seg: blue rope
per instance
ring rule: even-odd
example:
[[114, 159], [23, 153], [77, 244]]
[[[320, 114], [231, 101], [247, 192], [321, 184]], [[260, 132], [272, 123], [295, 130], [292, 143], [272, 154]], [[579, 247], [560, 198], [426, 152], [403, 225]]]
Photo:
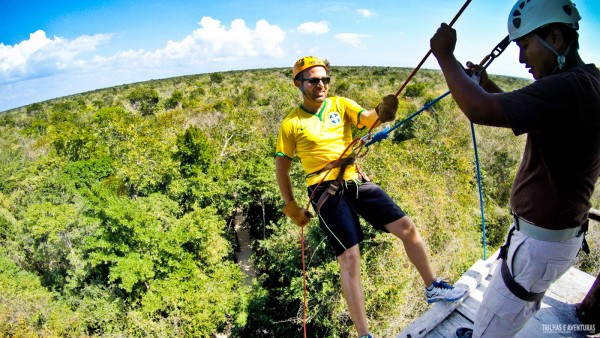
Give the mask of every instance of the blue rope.
[[446, 92], [437, 98], [433, 100], [416, 112], [412, 114], [403, 120], [394, 125], [392, 128], [386, 128], [382, 131], [375, 134], [369, 142], [365, 144], [365, 147], [368, 147], [373, 144], [387, 138], [391, 132], [398, 128], [405, 123], [409, 121], [418, 115], [438, 102], [446, 96], [450, 94], [450, 90]]
[[485, 217], [483, 196], [481, 175], [480, 170], [480, 166], [477, 145], [474, 125], [472, 122], [470, 123], [471, 129], [476, 163], [476, 167], [478, 184], [479, 195], [481, 216], [482, 231], [483, 245], [483, 259], [486, 260], [486, 236]]

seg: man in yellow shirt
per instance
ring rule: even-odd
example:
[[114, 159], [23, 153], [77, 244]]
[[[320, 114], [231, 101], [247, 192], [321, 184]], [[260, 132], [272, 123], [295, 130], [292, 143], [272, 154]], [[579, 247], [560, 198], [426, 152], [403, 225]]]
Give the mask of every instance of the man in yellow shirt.
[[362, 175], [354, 163], [352, 154], [343, 154], [344, 159], [336, 161], [352, 141], [351, 124], [361, 127], [373, 125], [376, 121], [387, 122], [395, 119], [398, 102], [396, 96], [388, 95], [374, 110], [365, 110], [351, 99], [340, 97], [327, 97], [330, 81], [328, 64], [312, 55], [298, 59], [293, 68], [294, 85], [303, 93], [303, 103], [286, 116], [281, 125], [278, 136], [276, 154], [276, 176], [285, 205], [282, 211], [300, 226], [305, 226], [310, 220], [309, 212], [297, 205], [294, 197], [289, 173], [293, 157], [298, 156], [307, 175], [306, 183], [313, 207], [317, 212], [320, 224], [335, 252], [340, 268], [342, 293], [347, 302], [351, 318], [360, 337], [370, 337], [366, 316], [364, 295], [360, 279], [360, 253], [358, 245], [364, 238], [359, 221], [359, 214], [377, 230], [391, 233], [401, 239], [409, 258], [420, 274], [424, 282], [427, 302], [432, 303], [440, 300], [454, 301], [463, 297], [467, 290], [454, 287], [435, 277], [426, 253], [424, 244], [414, 223], [389, 196], [385, 191]]

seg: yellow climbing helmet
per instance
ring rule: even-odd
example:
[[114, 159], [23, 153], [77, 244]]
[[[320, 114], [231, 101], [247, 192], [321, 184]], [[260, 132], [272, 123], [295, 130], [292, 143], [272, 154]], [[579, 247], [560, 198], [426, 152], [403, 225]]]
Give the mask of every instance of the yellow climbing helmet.
[[324, 67], [327, 72], [329, 70], [328, 66], [324, 61], [317, 57], [313, 56], [304, 56], [296, 61], [293, 67], [293, 79], [295, 79], [298, 74], [305, 70], [316, 66], [320, 66]]

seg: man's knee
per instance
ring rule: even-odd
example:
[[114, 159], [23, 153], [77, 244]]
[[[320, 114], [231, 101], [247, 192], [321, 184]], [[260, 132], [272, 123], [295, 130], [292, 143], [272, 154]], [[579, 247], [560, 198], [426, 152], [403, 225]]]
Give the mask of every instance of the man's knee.
[[394, 234], [401, 239], [407, 239], [411, 238], [417, 234], [416, 226], [412, 220], [407, 216], [405, 216], [387, 225], [386, 224], [386, 228], [389, 232]]
[[341, 255], [339, 255], [337, 259], [341, 269], [344, 270], [355, 268], [360, 266], [360, 252], [357, 245], [356, 245], [344, 251]]

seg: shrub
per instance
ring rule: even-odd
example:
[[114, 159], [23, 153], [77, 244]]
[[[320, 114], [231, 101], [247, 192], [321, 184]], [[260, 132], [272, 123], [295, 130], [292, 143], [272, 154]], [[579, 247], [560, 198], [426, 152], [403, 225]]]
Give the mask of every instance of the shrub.
[[156, 104], [159, 102], [159, 95], [157, 91], [153, 88], [148, 86], [142, 86], [136, 88], [130, 92], [127, 96], [127, 98], [132, 106], [140, 111], [142, 115], [149, 115], [154, 113]]

